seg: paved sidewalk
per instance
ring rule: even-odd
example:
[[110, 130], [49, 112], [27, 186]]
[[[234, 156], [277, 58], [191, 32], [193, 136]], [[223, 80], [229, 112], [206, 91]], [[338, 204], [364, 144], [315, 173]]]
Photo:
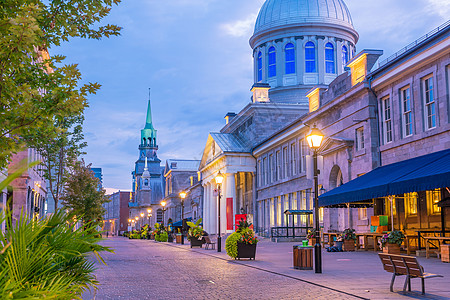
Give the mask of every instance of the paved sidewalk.
[[[184, 245], [172, 243], [163, 243], [170, 247], [176, 247], [230, 261], [250, 267], [287, 276], [352, 294], [365, 298], [372, 299], [450, 299], [450, 264], [444, 263], [436, 258], [427, 259], [422, 257], [417, 258], [426, 272], [444, 275], [444, 278], [433, 278], [425, 280], [426, 296], [421, 295], [421, 279], [411, 279], [412, 292], [402, 293], [405, 276], [397, 277], [394, 286], [394, 293], [388, 291], [392, 274], [384, 271], [378, 256], [376, 252], [370, 251], [344, 252], [322, 252], [323, 266], [323, 274], [317, 274], [313, 271], [297, 270], [293, 268], [293, 246], [300, 243], [274, 243], [267, 239], [263, 239], [258, 243], [255, 261], [242, 260], [238, 261], [233, 260], [228, 257], [224, 248], [225, 241], [222, 242], [222, 252], [220, 253], [215, 250], [208, 250], [197, 248], [191, 249], [188, 242]], [[148, 242], [157, 243], [152, 241]]]

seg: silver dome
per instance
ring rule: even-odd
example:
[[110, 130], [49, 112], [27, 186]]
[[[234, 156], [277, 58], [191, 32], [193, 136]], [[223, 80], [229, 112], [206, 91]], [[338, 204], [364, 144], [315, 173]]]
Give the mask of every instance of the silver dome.
[[263, 5], [259, 13], [255, 26], [254, 34], [272, 28], [279, 26], [294, 25], [298, 25], [304, 23], [315, 23], [340, 25], [354, 30], [350, 13], [343, 0], [267, 0]]

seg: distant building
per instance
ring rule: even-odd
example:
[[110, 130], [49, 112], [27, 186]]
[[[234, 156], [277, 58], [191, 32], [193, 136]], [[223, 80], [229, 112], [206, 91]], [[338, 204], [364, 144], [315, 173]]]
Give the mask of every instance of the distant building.
[[[184, 218], [191, 218], [195, 220], [201, 217], [202, 209], [201, 198], [202, 188], [198, 180], [198, 169], [200, 161], [196, 160], [191, 160], [169, 159], [166, 163], [164, 174], [165, 180], [165, 196], [164, 200], [167, 203], [165, 216], [169, 221], [169, 217], [174, 222], [180, 221]], [[183, 191], [187, 193], [184, 202], [183, 217], [182, 214], [182, 207], [180, 193]]]
[[[19, 219], [22, 210], [26, 214], [30, 217], [36, 216], [41, 217], [45, 215], [45, 205], [47, 194], [46, 183], [44, 177], [44, 172], [42, 169], [42, 164], [26, 170], [22, 175], [14, 180], [7, 189], [7, 198], [12, 212], [13, 218]], [[38, 152], [31, 148], [28, 149], [13, 155], [10, 163], [8, 167], [8, 175], [13, 174], [17, 168], [23, 162], [28, 163], [40, 160], [42, 160], [42, 158]]]
[[103, 204], [103, 206], [105, 209], [103, 230], [108, 232], [110, 236], [111, 235], [121, 235], [124, 231], [128, 231], [129, 224], [128, 219], [130, 219], [130, 214], [128, 204], [133, 198], [134, 194], [132, 192], [120, 191], [109, 195], [111, 201], [107, 203]]
[[138, 218], [137, 228], [144, 224], [141, 214], [144, 215], [145, 223], [149, 223], [162, 222], [162, 208], [160, 204], [164, 197], [164, 167], [161, 166], [161, 161], [157, 156], [158, 145], [157, 144], [157, 131], [153, 126], [151, 110], [151, 103], [149, 99], [145, 126], [141, 131], [141, 137], [139, 147], [139, 157], [135, 164], [135, 168], [132, 174], [132, 190], [135, 196], [133, 200], [129, 202], [130, 212], [130, 218], [134, 219]]
[[92, 172], [93, 172], [95, 177], [99, 180], [99, 190], [103, 189], [103, 179], [102, 168], [90, 168]]

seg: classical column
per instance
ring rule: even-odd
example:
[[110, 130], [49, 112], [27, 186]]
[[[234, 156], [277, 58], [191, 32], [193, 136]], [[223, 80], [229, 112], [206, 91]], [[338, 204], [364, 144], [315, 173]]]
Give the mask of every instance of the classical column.
[[233, 214], [232, 219], [233, 217], [232, 223], [234, 223], [234, 219], [237, 212], [236, 211], [237, 207], [236, 202], [236, 190], [235, 177], [235, 173], [227, 173], [225, 177], [226, 177], [225, 184], [223, 191], [223, 196], [224, 201], [221, 201], [221, 216], [224, 216], [221, 221], [221, 225], [224, 233], [227, 228], [227, 215], [226, 213], [228, 198], [232, 198], [231, 204], [232, 202], [233, 204]]
[[217, 225], [216, 227], [218, 215], [217, 214], [217, 196], [214, 195], [214, 191], [216, 188], [216, 184], [211, 181], [209, 184], [209, 195], [210, 211], [209, 215], [210, 219], [209, 225], [210, 224], [209, 230], [208, 234], [217, 234]]

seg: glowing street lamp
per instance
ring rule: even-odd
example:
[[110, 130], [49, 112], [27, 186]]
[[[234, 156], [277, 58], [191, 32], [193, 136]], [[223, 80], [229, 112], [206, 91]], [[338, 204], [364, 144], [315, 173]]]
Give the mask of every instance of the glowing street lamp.
[[[181, 200], [181, 207], [182, 209], [181, 214], [182, 226], [184, 225], [184, 201], [186, 197], [187, 193], [184, 191], [183, 191], [179, 193]], [[181, 233], [181, 244], [184, 244], [184, 238], [183, 231], [184, 227], [182, 227]]]
[[221, 197], [221, 185], [223, 181], [224, 177], [219, 170], [219, 173], [216, 175], [215, 180], [218, 186], [218, 229], [217, 248], [217, 252], [221, 252], [221, 213], [220, 215], [221, 209], [220, 203]]
[[319, 220], [319, 215], [318, 198], [319, 194], [318, 183], [318, 176], [320, 172], [318, 169], [317, 157], [318, 155], [318, 150], [320, 147], [324, 138], [323, 133], [314, 125], [309, 135], [305, 136], [310, 147], [313, 151], [313, 157], [314, 179], [314, 194], [315, 232], [315, 239], [316, 241], [314, 246], [315, 258], [315, 273], [322, 273], [322, 268], [321, 247], [320, 243]]

